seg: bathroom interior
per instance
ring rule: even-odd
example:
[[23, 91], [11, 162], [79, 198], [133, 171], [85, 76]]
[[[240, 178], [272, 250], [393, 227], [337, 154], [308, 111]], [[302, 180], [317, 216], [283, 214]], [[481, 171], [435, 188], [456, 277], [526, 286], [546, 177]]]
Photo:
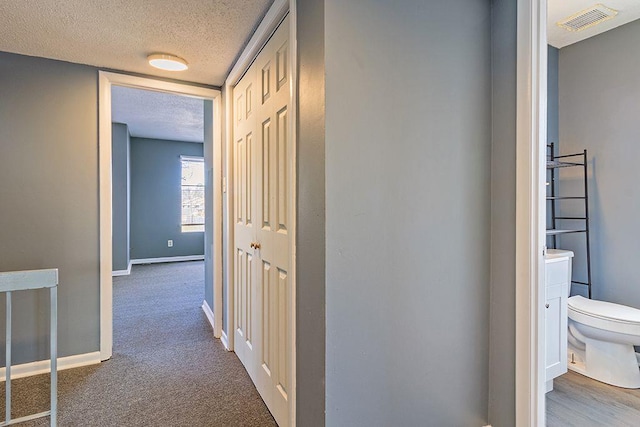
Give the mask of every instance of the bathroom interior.
[[640, 49], [640, 3], [636, 0], [606, 0], [601, 5], [581, 0], [548, 0], [548, 87], [546, 203], [547, 216], [546, 293], [545, 315], [546, 333], [546, 404], [547, 426], [640, 426], [640, 309], [640, 222]]

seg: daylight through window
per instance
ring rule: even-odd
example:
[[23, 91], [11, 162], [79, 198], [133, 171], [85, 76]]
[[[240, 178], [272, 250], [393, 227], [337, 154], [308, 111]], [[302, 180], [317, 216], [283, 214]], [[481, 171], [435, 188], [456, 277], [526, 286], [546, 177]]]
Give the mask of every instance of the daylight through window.
[[203, 158], [183, 156], [181, 159], [182, 163], [182, 225], [182, 232], [203, 232], [205, 220], [205, 205], [204, 190], [205, 180], [204, 163]]

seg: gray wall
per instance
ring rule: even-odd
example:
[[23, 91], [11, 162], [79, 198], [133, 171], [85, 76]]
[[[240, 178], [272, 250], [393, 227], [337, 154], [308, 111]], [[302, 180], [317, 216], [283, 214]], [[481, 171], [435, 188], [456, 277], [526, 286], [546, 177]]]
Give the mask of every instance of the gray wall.
[[[131, 258], [136, 259], [196, 255], [204, 255], [204, 232], [181, 233], [181, 164], [180, 155], [203, 156], [203, 144], [195, 143], [139, 138], [131, 137]], [[170, 239], [174, 240], [173, 247], [169, 248], [166, 242]]]
[[[640, 171], [638, 164], [640, 157], [640, 121], [638, 117], [640, 110], [640, 58], [637, 51], [640, 44], [640, 21], [635, 21], [560, 50], [559, 73], [559, 98], [561, 151], [567, 153], [589, 150], [589, 184], [593, 286], [593, 298], [629, 305], [640, 308], [639, 270], [637, 257], [640, 252], [640, 224], [640, 194], [638, 190]], [[585, 280], [583, 235], [562, 236], [561, 247], [577, 251], [574, 261], [574, 277], [578, 280]], [[569, 192], [582, 192], [581, 176], [578, 170], [567, 168], [560, 173], [561, 185]], [[579, 206], [566, 204], [561, 213], [581, 213]], [[574, 293], [579, 293], [583, 287], [573, 286]]]
[[491, 125], [490, 1], [482, 0], [431, 2], [408, 0], [402, 2], [326, 0], [325, 5], [326, 116], [326, 411], [326, 423], [331, 426], [384, 426], [395, 425], [480, 426], [486, 424], [488, 413]]
[[[97, 72], [94, 68], [62, 62], [5, 53], [0, 54], [0, 271], [7, 271], [49, 268], [59, 268], [59, 356], [99, 351], [99, 322], [98, 181]], [[48, 298], [46, 293], [16, 293], [14, 300], [14, 363], [23, 363], [48, 358]], [[0, 299], [0, 341], [4, 342], [4, 296]], [[4, 351], [0, 358], [4, 365]]]
[[550, 142], [559, 143], [559, 131], [558, 127], [559, 123], [558, 96], [558, 81], [559, 59], [559, 49], [552, 46], [548, 46], [547, 99], [547, 142], [552, 143]]
[[[213, 230], [213, 189], [212, 185], [213, 173], [213, 147], [209, 144], [204, 144], [203, 148], [205, 167], [206, 180], [205, 185], [205, 227], [206, 231], [204, 235], [205, 268], [204, 289], [205, 300], [211, 309], [214, 310], [213, 277], [213, 243], [214, 239]], [[204, 124], [204, 141], [213, 141], [213, 124], [212, 120], [213, 114], [213, 105], [212, 101], [208, 100], [203, 104]]]
[[[559, 49], [552, 46], [548, 46], [547, 81], [547, 143], [554, 143], [554, 154], [558, 155], [560, 151], [559, 144], [559, 134], [558, 123], [559, 119], [558, 100], [558, 81], [559, 59]], [[546, 220], [547, 228], [552, 228], [552, 220], [551, 201], [546, 202], [547, 211], [546, 214]], [[551, 182], [552, 174], [557, 171], [549, 168], [546, 172], [546, 182]], [[546, 241], [547, 247], [553, 247], [553, 237], [547, 237]], [[547, 187], [547, 194], [551, 194], [550, 187]], [[556, 193], [559, 189], [557, 184], [555, 185]], [[549, 148], [546, 155], [550, 154]]]
[[516, 176], [516, 22], [517, 12], [516, 2], [509, 0], [493, 0], [492, 12], [492, 144], [491, 167], [491, 280], [490, 307], [491, 317], [490, 326], [489, 422], [495, 427], [511, 427], [515, 425], [515, 284]]
[[128, 269], [130, 258], [130, 223], [129, 219], [130, 213], [130, 136], [127, 124], [117, 123], [112, 123], [112, 249], [113, 259], [112, 263], [114, 271], [120, 271]]
[[325, 208], [325, 126], [324, 1], [297, 0], [298, 85], [297, 171], [296, 292], [297, 393], [296, 397], [298, 426], [325, 426]]

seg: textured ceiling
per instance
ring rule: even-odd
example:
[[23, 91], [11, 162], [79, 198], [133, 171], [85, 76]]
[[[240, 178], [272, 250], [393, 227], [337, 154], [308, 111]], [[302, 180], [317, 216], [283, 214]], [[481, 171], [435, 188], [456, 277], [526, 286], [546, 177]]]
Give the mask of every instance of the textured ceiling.
[[[548, 30], [548, 40], [549, 44], [557, 48], [561, 48], [604, 32], [640, 18], [640, 0], [548, 0], [548, 18], [547, 22]], [[556, 23], [597, 4], [602, 4], [607, 7], [619, 11], [618, 15], [611, 19], [594, 26], [578, 32], [571, 32], [559, 27]]]
[[112, 122], [123, 123], [128, 125], [131, 136], [138, 137], [203, 143], [204, 137], [204, 100], [154, 91], [112, 86]]
[[[234, 61], [246, 43], [273, 0], [39, 0], [35, 1], [15, 0], [0, 0], [0, 51], [55, 59], [113, 69], [221, 86]], [[170, 53], [184, 58], [189, 64], [189, 70], [181, 72], [168, 72], [155, 69], [146, 62], [147, 55], [155, 52]]]

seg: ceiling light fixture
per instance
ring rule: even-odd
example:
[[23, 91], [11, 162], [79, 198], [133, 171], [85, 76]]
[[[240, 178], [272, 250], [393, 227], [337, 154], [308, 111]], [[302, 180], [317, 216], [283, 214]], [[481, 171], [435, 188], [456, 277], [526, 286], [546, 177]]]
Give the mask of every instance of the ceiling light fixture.
[[163, 53], [155, 53], [148, 56], [147, 58], [150, 65], [156, 68], [168, 71], [182, 71], [188, 69], [188, 65], [185, 60], [177, 56]]

